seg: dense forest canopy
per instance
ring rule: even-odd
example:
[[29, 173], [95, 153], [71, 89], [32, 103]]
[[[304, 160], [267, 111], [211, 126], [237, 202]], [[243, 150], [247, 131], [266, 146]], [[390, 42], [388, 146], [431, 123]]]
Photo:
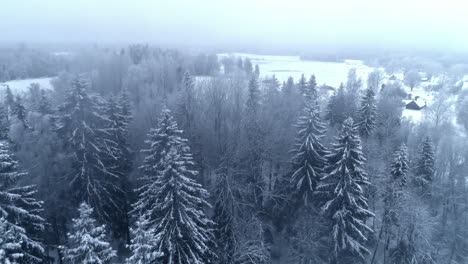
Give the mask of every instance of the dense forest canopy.
[[[93, 46], [66, 52], [55, 52], [23, 45], [0, 48], [0, 262], [9, 264], [32, 263], [84, 263], [173, 264], [316, 263], [438, 263], [459, 264], [468, 262], [468, 186], [466, 137], [468, 126], [468, 95], [465, 76], [468, 72], [468, 63], [447, 55], [390, 53], [348, 56], [346, 51], [333, 57], [335, 63], [347, 59], [360, 59], [370, 70], [364, 77], [358, 69], [351, 68], [338, 87], [327, 85], [313, 72], [307, 72], [299, 78], [280, 79], [263, 71], [264, 63], [247, 55], [218, 56], [211, 52], [165, 49], [145, 44], [118, 47]], [[23, 90], [15, 90], [12, 81], [50, 77], [51, 89], [36, 83]], [[421, 110], [405, 109], [406, 103], [425, 99]], [[302, 59], [330, 61], [325, 53], [320, 56], [303, 54]], [[406, 114], [418, 112], [418, 120]]]

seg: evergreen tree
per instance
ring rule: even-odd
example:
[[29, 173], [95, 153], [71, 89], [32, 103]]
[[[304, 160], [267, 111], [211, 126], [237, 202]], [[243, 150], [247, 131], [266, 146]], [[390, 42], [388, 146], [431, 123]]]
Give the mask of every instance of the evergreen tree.
[[15, 99], [13, 94], [9, 86], [7, 86], [6, 90], [5, 103], [8, 110], [9, 116], [10, 116], [13, 110], [15, 103]]
[[300, 80], [299, 78], [298, 86], [299, 90], [303, 96], [309, 96], [308, 85], [307, 81], [304, 74], [302, 74]]
[[402, 145], [399, 150], [396, 151], [394, 159], [392, 164], [391, 165], [391, 174], [394, 182], [396, 182], [397, 186], [399, 186], [404, 187], [407, 183], [407, 177], [406, 177], [408, 170], [409, 170], [407, 149], [405, 145]]
[[256, 63], [254, 72], [257, 77], [257, 79], [260, 75], [260, 70], [258, 64], [257, 65]]
[[0, 140], [4, 140], [8, 138], [9, 131], [10, 125], [8, 118], [8, 115], [6, 107], [2, 104], [0, 102]]
[[431, 191], [433, 178], [435, 171], [435, 162], [434, 153], [433, 149], [432, 142], [428, 135], [423, 141], [421, 150], [417, 164], [416, 163], [415, 180], [416, 184], [420, 187], [424, 195], [430, 195]]
[[79, 217], [74, 219], [73, 222], [71, 232], [67, 234], [68, 238], [67, 246], [61, 247], [65, 260], [72, 264], [78, 263], [83, 264], [102, 264], [111, 263], [112, 258], [116, 257], [116, 252], [107, 241], [105, 230], [105, 226], [96, 226], [96, 220], [92, 217], [93, 209], [87, 204], [83, 202], [79, 207]]
[[40, 97], [37, 105], [35, 110], [43, 115], [45, 115], [52, 114], [53, 112], [51, 104], [48, 98], [44, 89], [41, 89], [40, 93]]
[[131, 158], [132, 154], [127, 140], [128, 136], [128, 127], [131, 120], [130, 104], [129, 103], [128, 96], [123, 90], [118, 102], [111, 98], [107, 101], [106, 114], [108, 124], [106, 125], [112, 153], [107, 160], [105, 165], [111, 172], [117, 176], [116, 183], [120, 187], [117, 189], [110, 189], [108, 194], [114, 197], [113, 201], [120, 210], [110, 211], [108, 213], [114, 215], [109, 217], [115, 220], [111, 222], [111, 228], [116, 232], [115, 237], [122, 237], [122, 233], [129, 241], [129, 224], [128, 215], [129, 207], [130, 183], [127, 176], [131, 172], [132, 164]]
[[365, 222], [368, 217], [372, 217], [373, 213], [368, 210], [367, 199], [364, 194], [364, 189], [369, 183], [367, 180], [367, 175], [363, 168], [365, 160], [363, 156], [361, 144], [359, 136], [354, 126], [352, 118], [348, 118], [343, 124], [343, 127], [337, 139], [337, 143], [333, 144], [331, 154], [327, 155], [328, 165], [325, 170], [326, 174], [317, 188], [317, 193], [322, 199], [322, 210], [329, 219], [332, 227], [331, 234], [333, 246], [333, 263], [357, 263], [356, 261], [362, 261], [369, 252], [364, 243], [368, 240], [368, 234], [373, 231], [367, 226]]
[[227, 168], [222, 168], [221, 172], [218, 175], [214, 196], [215, 201], [214, 210], [214, 215], [213, 220], [217, 225], [214, 233], [218, 248], [217, 252], [218, 258], [218, 262], [224, 264], [233, 264], [236, 244], [234, 233], [234, 196], [227, 171]]
[[136, 223], [135, 229], [131, 229], [132, 236], [131, 243], [128, 248], [131, 250], [131, 256], [127, 260], [127, 264], [154, 264], [161, 263], [157, 260], [163, 255], [158, 251], [154, 251], [157, 241], [161, 238], [157, 237], [154, 237], [154, 232], [150, 229], [148, 229], [149, 221], [143, 217], [139, 217]]
[[262, 161], [263, 143], [263, 134], [259, 120], [260, 102], [260, 92], [258, 83], [256, 78], [252, 77], [249, 82], [248, 94], [245, 111], [245, 130], [247, 147], [246, 145], [245, 165], [247, 173], [247, 183], [251, 191], [253, 202], [258, 205], [261, 205], [263, 201], [263, 184], [264, 184], [261, 165]]
[[311, 75], [309, 80], [308, 83], [308, 92], [309, 96], [313, 99], [316, 99], [318, 94], [317, 89], [317, 84], [315, 75]]
[[140, 189], [139, 199], [135, 206], [135, 212], [149, 220], [147, 231], [151, 231], [157, 240], [153, 251], [161, 251], [165, 254], [160, 258], [161, 262], [166, 264], [181, 263], [185, 264], [192, 263], [209, 263], [214, 256], [211, 244], [214, 238], [211, 227], [214, 223], [207, 218], [203, 210], [204, 206], [209, 206], [207, 201], [208, 193], [201, 185], [195, 182], [197, 172], [191, 169], [195, 165], [186, 140], [181, 137], [182, 131], [178, 129], [176, 124], [168, 109], [164, 109], [157, 128], [150, 131], [147, 142], [150, 147], [142, 152], [147, 155], [141, 167], [143, 174], [142, 180], [144, 184]]
[[298, 194], [305, 204], [307, 204], [318, 184], [324, 168], [326, 164], [325, 156], [327, 152], [321, 141], [325, 132], [325, 127], [321, 121], [317, 106], [313, 106], [309, 104], [305, 106], [303, 115], [299, 119], [297, 126], [298, 130], [295, 148], [292, 152], [294, 153], [293, 162], [293, 166], [292, 183]]
[[112, 130], [109, 126], [109, 120], [104, 114], [103, 104], [101, 99], [97, 95], [89, 94], [87, 90], [88, 85], [85, 79], [77, 78], [72, 83], [72, 88], [67, 93], [64, 104], [60, 107], [56, 130], [58, 134], [63, 140], [66, 147], [71, 153], [72, 168], [67, 178], [69, 182], [69, 193], [74, 199], [75, 204], [84, 201], [91, 205], [96, 211], [98, 217], [112, 223], [117, 220], [113, 218], [115, 212], [123, 209], [118, 206], [116, 200], [122, 193], [119, 183], [119, 177], [115, 172], [115, 166], [113, 166], [111, 161], [115, 160], [116, 144], [110, 137]]
[[12, 260], [17, 261], [11, 263], [39, 263], [44, 250], [42, 245], [36, 236], [44, 229], [45, 220], [39, 215], [42, 210], [42, 202], [34, 198], [36, 191], [34, 186], [21, 186], [17, 183], [27, 176], [27, 173], [20, 171], [18, 163], [10, 154], [8, 148], [8, 143], [0, 140], [0, 228], [6, 231], [0, 233], [0, 263], [9, 263], [5, 260]]
[[13, 115], [27, 128], [29, 127], [26, 120], [27, 114], [26, 109], [24, 105], [20, 96], [18, 94], [17, 96], [12, 109], [13, 111]]
[[244, 62], [243, 68], [245, 72], [249, 75], [251, 75], [253, 72], [253, 66], [250, 59], [245, 57]]
[[[394, 252], [392, 255], [392, 259], [398, 259], [402, 249], [401, 245], [402, 238], [398, 237], [399, 230], [395, 230], [395, 228], [401, 228], [401, 217], [404, 210], [403, 206], [404, 196], [403, 188], [406, 184], [406, 175], [409, 168], [408, 165], [408, 160], [407, 151], [405, 145], [403, 145], [394, 153], [394, 158], [390, 166], [390, 176], [385, 183], [384, 204], [384, 212], [382, 218], [382, 224], [378, 239], [379, 242], [384, 240], [384, 255], [388, 249], [389, 250], [392, 244], [397, 244], [396, 248], [390, 250]], [[372, 262], [375, 258], [378, 246], [376, 247]], [[391, 242], [393, 237], [397, 239], [396, 243]]]
[[366, 95], [362, 98], [361, 107], [358, 111], [358, 120], [357, 124], [360, 135], [364, 137], [368, 137], [375, 131], [377, 122], [376, 117], [377, 119], [377, 109], [376, 104], [375, 95], [374, 91], [369, 87], [366, 91]]
[[291, 77], [289, 77], [286, 83], [283, 83], [283, 85], [282, 89], [283, 93], [284, 93], [289, 96], [295, 94], [295, 86], [294, 79]]
[[346, 118], [347, 115], [345, 107], [345, 96], [344, 85], [340, 83], [340, 86], [337, 92], [333, 95], [330, 98], [327, 105], [327, 109], [325, 119], [329, 121], [332, 126], [335, 125], [343, 123]]
[[24, 236], [24, 229], [20, 228], [13, 228], [10, 223], [7, 222], [4, 218], [0, 218], [0, 263], [9, 264], [16, 264], [20, 263], [22, 257], [23, 257], [22, 253], [21, 242], [21, 236]]
[[195, 119], [194, 112], [195, 114], [195, 83], [193, 77], [186, 71], [183, 78], [183, 86], [180, 95], [178, 112], [179, 112], [181, 122], [181, 126], [186, 133], [192, 133]]

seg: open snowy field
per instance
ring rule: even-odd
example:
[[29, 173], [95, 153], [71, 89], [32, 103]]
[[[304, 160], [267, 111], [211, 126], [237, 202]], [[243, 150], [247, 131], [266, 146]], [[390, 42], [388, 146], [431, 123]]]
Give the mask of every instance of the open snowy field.
[[43, 78], [34, 78], [30, 79], [14, 80], [3, 83], [0, 83], [0, 88], [6, 88], [6, 86], [10, 87], [13, 93], [20, 93], [27, 92], [29, 87], [32, 83], [36, 83], [40, 85], [40, 88], [48, 90], [52, 90], [53, 88], [51, 81], [54, 77], [45, 77]]
[[[274, 74], [279, 81], [286, 81], [291, 75], [296, 83], [303, 73], [308, 79], [311, 74], [315, 75], [319, 85], [325, 84], [333, 87], [337, 87], [342, 83], [346, 82], [349, 70], [355, 68], [358, 75], [363, 81], [363, 88], [366, 88], [368, 74], [375, 69], [366, 65], [361, 60], [345, 60], [342, 62], [325, 62], [319, 61], [301, 60], [299, 56], [288, 56], [266, 55], [243, 53], [222, 53], [217, 54], [219, 61], [224, 57], [234, 57], [249, 58], [254, 66], [259, 65], [261, 77], [270, 77]], [[402, 83], [404, 75], [401, 71], [393, 74], [401, 84], [406, 93], [411, 94], [413, 99], [417, 96], [426, 103], [427, 107], [430, 108], [435, 94], [426, 90], [425, 86], [437, 83], [437, 78], [423, 83], [412, 90], [407, 86]], [[403, 105], [403, 110], [402, 117], [416, 123], [420, 123], [424, 117], [424, 112], [428, 109], [418, 110], [414, 110], [406, 109]], [[383, 68], [382, 68], [384, 83], [390, 76], [386, 74]], [[410, 99], [403, 102], [408, 103]]]
[[261, 77], [269, 77], [274, 75], [281, 81], [286, 81], [290, 75], [297, 82], [303, 73], [308, 79], [313, 73], [316, 77], [318, 85], [326, 84], [335, 87], [339, 86], [341, 82], [345, 83], [347, 79], [347, 74], [350, 69], [355, 68], [359, 77], [361, 77], [364, 85], [366, 84], [367, 76], [374, 69], [363, 64], [363, 62], [358, 60], [346, 60], [343, 62], [327, 62], [317, 61], [301, 60], [299, 56], [286, 56], [264, 55], [241, 53], [222, 53], [217, 55], [219, 59], [230, 56], [234, 57], [249, 58], [253, 65], [259, 64]]

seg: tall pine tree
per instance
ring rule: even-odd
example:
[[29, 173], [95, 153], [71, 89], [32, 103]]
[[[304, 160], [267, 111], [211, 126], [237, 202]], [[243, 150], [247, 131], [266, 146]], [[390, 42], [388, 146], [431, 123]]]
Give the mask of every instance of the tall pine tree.
[[114, 217], [116, 211], [122, 211], [117, 200], [123, 193], [119, 183], [119, 177], [114, 170], [115, 152], [117, 144], [110, 137], [112, 130], [109, 125], [109, 121], [104, 112], [103, 103], [99, 96], [88, 93], [88, 82], [82, 78], [75, 78], [72, 83], [72, 87], [67, 93], [64, 104], [59, 109], [56, 131], [63, 140], [72, 160], [72, 167], [67, 179], [69, 183], [69, 191], [76, 205], [84, 200], [93, 207], [100, 219], [113, 223], [116, 219]]
[[164, 253], [159, 262], [166, 264], [180, 263], [184, 264], [195, 263], [209, 263], [214, 257], [212, 242], [214, 238], [212, 230], [213, 222], [208, 219], [203, 208], [209, 205], [207, 201], [208, 193], [202, 186], [194, 181], [198, 171], [192, 170], [194, 163], [186, 139], [181, 137], [182, 131], [178, 129], [176, 124], [168, 109], [164, 109], [156, 129], [151, 130], [147, 142], [149, 148], [143, 151], [146, 155], [141, 167], [143, 174], [143, 185], [140, 189], [139, 199], [135, 205], [134, 212], [148, 219], [148, 232], [153, 232], [153, 236], [157, 238], [153, 251], [160, 251]]
[[215, 203], [214, 206], [214, 215], [213, 219], [217, 225], [214, 233], [217, 245], [218, 263], [227, 264], [233, 264], [236, 244], [234, 225], [235, 199], [228, 173], [228, 168], [224, 167], [219, 171], [214, 196]]
[[299, 90], [303, 96], [308, 96], [308, 84], [306, 79], [304, 75], [305, 74], [302, 74], [300, 80], [299, 78], [298, 86]]
[[112, 248], [106, 237], [105, 226], [96, 226], [96, 221], [92, 216], [93, 210], [87, 203], [81, 203], [78, 210], [79, 212], [79, 216], [73, 220], [71, 232], [67, 234], [68, 238], [68, 241], [66, 246], [61, 247], [65, 260], [72, 264], [78, 263], [83, 264], [106, 264], [111, 263], [111, 261], [116, 255], [116, 251], [112, 249]]
[[7, 109], [3, 103], [0, 103], [0, 140], [4, 140], [8, 138], [10, 123], [8, 117], [8, 113]]
[[296, 191], [300, 199], [306, 204], [308, 203], [319, 182], [326, 164], [326, 160], [325, 156], [327, 153], [326, 149], [321, 142], [325, 132], [325, 127], [321, 120], [319, 111], [317, 106], [312, 106], [310, 103], [305, 106], [303, 115], [299, 119], [297, 126], [298, 130], [295, 148], [292, 152], [294, 153], [293, 161], [293, 172], [291, 180]]
[[348, 113], [346, 113], [346, 109], [345, 104], [346, 103], [345, 92], [343, 83], [341, 83], [339, 88], [338, 89], [330, 98], [328, 102], [326, 112], [325, 119], [329, 121], [332, 126], [335, 125], [343, 123], [346, 118], [348, 115]]
[[18, 184], [27, 174], [19, 169], [18, 162], [13, 158], [9, 152], [7, 141], [0, 141], [0, 228], [5, 231], [0, 233], [0, 262], [5, 264], [8, 259], [12, 263], [39, 263], [44, 250], [37, 236], [44, 228], [45, 220], [39, 215], [42, 210], [42, 202], [35, 199], [34, 196], [36, 192], [34, 185], [22, 186]]
[[331, 233], [331, 237], [333, 245], [333, 263], [356, 263], [364, 260], [365, 256], [369, 252], [365, 245], [369, 234], [373, 231], [366, 224], [366, 219], [373, 216], [373, 213], [368, 210], [367, 198], [365, 196], [364, 189], [369, 183], [367, 179], [367, 174], [364, 170], [364, 165], [365, 159], [363, 155], [360, 139], [357, 131], [354, 125], [352, 118], [347, 118], [344, 123], [341, 131], [337, 138], [337, 143], [333, 144], [331, 152], [327, 157], [329, 165], [325, 169], [325, 175], [317, 188], [317, 193], [322, 201], [322, 210], [329, 219], [332, 227]]
[[12, 114], [23, 124], [25, 128], [29, 128], [26, 118], [27, 118], [27, 112], [25, 107], [20, 96], [18, 95], [17, 94], [16, 98], [15, 102], [14, 102], [12, 110]]
[[125, 237], [129, 243], [129, 221], [128, 217], [129, 207], [129, 198], [131, 190], [130, 183], [128, 179], [128, 175], [131, 171], [132, 165], [132, 153], [127, 141], [128, 135], [128, 127], [131, 120], [130, 104], [128, 99], [128, 95], [123, 90], [117, 103], [113, 98], [108, 100], [106, 108], [106, 116], [107, 120], [106, 129], [110, 141], [109, 145], [112, 152], [112, 156], [108, 156], [109, 158], [105, 164], [111, 172], [117, 176], [116, 183], [119, 187], [118, 189], [111, 189], [109, 194], [114, 197], [113, 201], [120, 210], [109, 211], [109, 214], [114, 214], [111, 218], [115, 219], [111, 223], [112, 230], [116, 232], [116, 237]]
[[156, 246], [157, 242], [160, 238], [154, 236], [154, 232], [149, 227], [149, 222], [144, 216], [140, 216], [136, 222], [135, 227], [131, 229], [132, 237], [129, 247], [131, 251], [131, 255], [127, 259], [127, 264], [156, 264], [160, 263], [158, 259], [162, 256], [162, 253], [154, 250]]
[[376, 105], [375, 94], [372, 88], [367, 88], [365, 96], [362, 98], [360, 110], [358, 108], [357, 119], [358, 117], [357, 124], [359, 132], [362, 137], [368, 137], [375, 131], [377, 122], [377, 109]]
[[423, 141], [419, 157], [416, 165], [415, 172], [415, 181], [417, 185], [421, 188], [422, 196], [431, 195], [432, 183], [435, 171], [435, 163], [434, 152], [432, 142], [429, 136], [426, 136]]
[[317, 88], [317, 84], [315, 75], [311, 75], [308, 84], [308, 93], [310, 97], [314, 100], [316, 99], [318, 95]]
[[248, 92], [245, 110], [245, 118], [244, 125], [247, 147], [246, 145], [245, 165], [247, 173], [247, 183], [251, 191], [252, 196], [252, 202], [260, 206], [263, 202], [263, 194], [264, 184], [262, 172], [262, 155], [264, 147], [263, 144], [263, 133], [259, 118], [261, 102], [260, 101], [260, 93], [258, 81], [253, 75], [249, 82], [248, 88]]

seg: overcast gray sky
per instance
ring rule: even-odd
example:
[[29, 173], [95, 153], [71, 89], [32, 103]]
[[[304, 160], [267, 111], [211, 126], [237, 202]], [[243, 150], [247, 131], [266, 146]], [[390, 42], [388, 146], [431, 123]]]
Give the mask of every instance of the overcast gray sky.
[[468, 7], [463, 0], [327, 0], [320, 1], [310, 0], [192, 0], [3, 0], [0, 5], [1, 33], [0, 42], [34, 41], [39, 42], [132, 42], [193, 43], [199, 45], [225, 45], [229, 44], [295, 46], [318, 45], [382, 45], [397, 46], [406, 45], [426, 48], [468, 49], [468, 15], [464, 14]]

